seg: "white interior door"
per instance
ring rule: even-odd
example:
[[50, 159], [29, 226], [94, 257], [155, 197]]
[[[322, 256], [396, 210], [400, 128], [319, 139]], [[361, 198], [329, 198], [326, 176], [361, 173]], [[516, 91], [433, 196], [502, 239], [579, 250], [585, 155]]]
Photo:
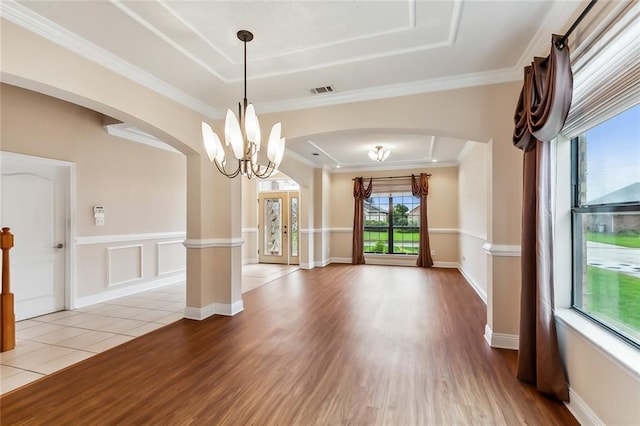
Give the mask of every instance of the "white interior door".
[[0, 222], [3, 226], [10, 227], [14, 237], [14, 247], [10, 252], [11, 280], [11, 290], [15, 296], [15, 309], [16, 321], [64, 309], [65, 269], [65, 224], [67, 197], [64, 184], [67, 171], [65, 167], [52, 165], [11, 156], [2, 155], [2, 202]]

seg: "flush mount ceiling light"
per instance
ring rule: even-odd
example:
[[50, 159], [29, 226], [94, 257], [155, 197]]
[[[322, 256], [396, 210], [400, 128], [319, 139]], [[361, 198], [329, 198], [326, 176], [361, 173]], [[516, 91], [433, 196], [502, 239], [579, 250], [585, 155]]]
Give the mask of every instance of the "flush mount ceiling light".
[[386, 160], [390, 154], [391, 150], [385, 150], [384, 151], [383, 146], [376, 146], [374, 150], [369, 151], [368, 154], [371, 159], [376, 162], [381, 162]]
[[268, 178], [278, 167], [283, 157], [285, 146], [285, 138], [281, 138], [281, 122], [277, 123], [272, 127], [267, 146], [267, 165], [258, 165], [258, 153], [261, 147], [261, 132], [258, 118], [255, 112], [254, 106], [247, 101], [247, 71], [246, 46], [253, 38], [253, 33], [241, 29], [237, 34], [238, 39], [244, 43], [244, 94], [243, 103], [238, 105], [239, 111], [238, 119], [231, 110], [227, 109], [224, 132], [226, 147], [230, 145], [233, 153], [238, 162], [238, 167], [231, 171], [226, 170], [225, 150], [219, 138], [208, 123], [202, 122], [202, 133], [204, 145], [209, 158], [216, 166], [221, 173], [230, 178], [245, 174], [250, 180], [253, 176], [260, 178]]

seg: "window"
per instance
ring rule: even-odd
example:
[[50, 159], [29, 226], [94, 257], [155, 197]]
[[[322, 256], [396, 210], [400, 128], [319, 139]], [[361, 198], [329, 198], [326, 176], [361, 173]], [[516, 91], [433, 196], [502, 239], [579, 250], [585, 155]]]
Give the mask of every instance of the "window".
[[417, 255], [419, 248], [419, 216], [420, 198], [412, 196], [411, 193], [395, 193], [387, 195], [374, 194], [364, 202], [364, 253], [394, 254], [410, 254]]
[[633, 344], [640, 346], [640, 105], [636, 105], [573, 139], [573, 250], [574, 254], [573, 307], [614, 332]]

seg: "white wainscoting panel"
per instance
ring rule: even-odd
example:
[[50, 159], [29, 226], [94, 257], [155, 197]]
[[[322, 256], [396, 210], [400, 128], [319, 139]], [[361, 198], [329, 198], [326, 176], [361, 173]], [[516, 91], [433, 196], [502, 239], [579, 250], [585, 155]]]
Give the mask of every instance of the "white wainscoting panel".
[[185, 241], [181, 239], [179, 240], [157, 242], [157, 275], [159, 276], [171, 274], [184, 271], [186, 270], [186, 249], [183, 243]]
[[107, 285], [110, 287], [125, 284], [143, 279], [143, 244], [134, 244], [132, 245], [116, 246], [107, 248], [107, 268], [108, 274]]

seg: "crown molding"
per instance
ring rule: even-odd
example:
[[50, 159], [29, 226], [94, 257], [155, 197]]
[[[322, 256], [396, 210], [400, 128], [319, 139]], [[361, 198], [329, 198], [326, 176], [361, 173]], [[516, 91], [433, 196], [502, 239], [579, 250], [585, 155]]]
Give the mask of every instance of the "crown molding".
[[224, 111], [214, 108], [143, 70], [45, 18], [37, 14], [13, 0], [3, 0], [0, 9], [0, 16], [44, 38], [127, 78], [149, 89], [175, 101], [206, 116], [216, 119], [224, 118]]
[[338, 92], [323, 96], [302, 98], [274, 102], [256, 103], [256, 108], [262, 113], [268, 113], [289, 111], [367, 101], [442, 91], [462, 88], [517, 81], [522, 78], [522, 70], [517, 67], [470, 74], [450, 76], [440, 78], [389, 85], [343, 92]]

